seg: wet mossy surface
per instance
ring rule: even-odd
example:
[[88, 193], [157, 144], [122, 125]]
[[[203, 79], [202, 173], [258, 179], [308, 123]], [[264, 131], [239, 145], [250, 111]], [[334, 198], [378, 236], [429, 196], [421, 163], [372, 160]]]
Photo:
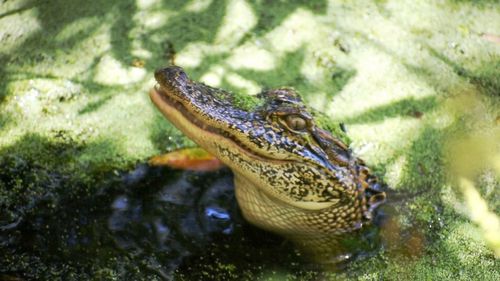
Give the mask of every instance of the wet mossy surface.
[[[500, 214], [500, 128], [500, 39], [500, 6], [494, 1], [368, 1], [361, 3], [338, 1], [100, 1], [82, 5], [81, 1], [13, 1], [0, 3], [0, 143], [0, 280], [166, 280], [421, 280], [500, 280], [500, 262], [481, 222], [473, 217], [458, 180], [465, 178], [471, 181], [491, 213]], [[278, 87], [295, 87], [308, 105], [318, 111], [318, 122], [342, 135], [344, 128], [354, 150], [390, 187], [387, 204], [381, 208], [380, 231], [374, 251], [361, 252], [357, 259], [338, 269], [320, 270], [298, 255], [288, 241], [250, 226], [240, 216], [232, 193], [231, 174], [226, 170], [208, 174], [150, 167], [146, 163], [149, 158], [163, 152], [194, 145], [159, 114], [147, 98], [148, 89], [154, 85], [153, 70], [174, 63], [182, 66], [193, 79], [236, 93], [244, 105], [247, 95]]]

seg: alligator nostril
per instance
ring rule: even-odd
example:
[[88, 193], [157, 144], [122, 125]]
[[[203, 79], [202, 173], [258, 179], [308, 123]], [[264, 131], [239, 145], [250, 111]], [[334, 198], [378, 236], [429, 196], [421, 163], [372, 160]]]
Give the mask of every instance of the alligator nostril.
[[154, 75], [156, 80], [161, 84], [163, 84], [168, 81], [172, 81], [185, 82], [189, 79], [187, 75], [181, 67], [175, 66], [170, 66], [168, 67], [156, 70]]
[[187, 75], [183, 70], [183, 69], [179, 67], [174, 67], [176, 68], [175, 71], [175, 77], [180, 81], [186, 81], [188, 79]]
[[185, 81], [188, 79], [187, 75], [181, 67], [175, 66], [170, 66], [166, 68], [162, 71], [164, 72], [166, 77], [170, 80]]

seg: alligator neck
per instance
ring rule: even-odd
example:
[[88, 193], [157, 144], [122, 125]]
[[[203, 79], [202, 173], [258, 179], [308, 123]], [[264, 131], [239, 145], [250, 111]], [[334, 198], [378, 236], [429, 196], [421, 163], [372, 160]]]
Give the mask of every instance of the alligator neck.
[[274, 233], [277, 233], [292, 241], [299, 251], [314, 261], [323, 264], [335, 264], [348, 259], [353, 255], [341, 245], [341, 238], [345, 238], [345, 233], [327, 233], [319, 231], [308, 226], [308, 217], [300, 210], [292, 206], [288, 206], [269, 197], [241, 175], [235, 174], [234, 180], [235, 184], [235, 192], [238, 203], [246, 220], [259, 227]]

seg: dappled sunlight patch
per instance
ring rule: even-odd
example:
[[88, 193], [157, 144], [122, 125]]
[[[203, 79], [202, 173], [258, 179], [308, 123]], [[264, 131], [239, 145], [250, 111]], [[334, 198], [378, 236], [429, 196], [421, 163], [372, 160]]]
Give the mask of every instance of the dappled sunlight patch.
[[190, 1], [185, 8], [186, 11], [193, 12], [201, 12], [205, 10], [211, 5], [214, 0], [194, 0]]
[[39, 102], [40, 91], [35, 88], [31, 88], [31, 89], [27, 91], [24, 95], [18, 95], [13, 98], [17, 102], [17, 106], [21, 109], [19, 110], [26, 116], [37, 117], [41, 114], [42, 110], [42, 106], [40, 100]]
[[430, 118], [434, 121], [429, 124], [433, 127], [433, 128], [439, 130], [443, 130], [453, 125], [456, 121], [456, 116], [453, 115], [445, 111], [435, 111], [437, 112], [433, 112], [430, 114]]
[[[308, 98], [306, 101], [308, 102], [308, 106], [312, 108], [321, 112], [323, 112], [326, 104], [327, 106], [330, 102], [329, 95], [321, 91], [310, 91], [304, 94], [304, 96], [310, 96], [314, 98]], [[336, 105], [335, 104], [331, 104], [330, 107], [336, 107]]]
[[347, 46], [342, 43], [342, 39], [334, 33], [318, 32], [318, 36], [315, 41], [311, 42], [305, 46], [308, 50], [304, 55], [304, 59], [300, 68], [300, 73], [312, 83], [321, 85], [323, 90], [327, 95], [332, 96], [338, 94], [347, 84], [351, 82], [351, 78], [357, 73], [351, 66], [351, 63], [346, 60], [350, 51]]
[[135, 17], [135, 20], [139, 22], [145, 27], [149, 29], [162, 28], [160, 27], [164, 26], [168, 19], [171, 14], [170, 15], [167, 11], [161, 10], [163, 11], [153, 12], [148, 12], [147, 16], [139, 13], [137, 17]]
[[146, 70], [142, 68], [130, 66], [125, 66], [119, 61], [110, 56], [111, 55], [106, 55], [101, 58], [96, 68], [96, 73], [94, 79], [95, 82], [101, 83], [105, 85], [123, 85], [135, 83], [139, 82], [145, 78], [146, 74]]
[[201, 81], [211, 86], [215, 87], [219, 86], [222, 82], [222, 80], [227, 71], [226, 68], [223, 67], [219, 65], [215, 65], [210, 68], [210, 70], [201, 77], [200, 80]]
[[[356, 52], [357, 62], [355, 66], [356, 74], [352, 79], [332, 101], [334, 105], [327, 113], [337, 119], [343, 119], [360, 114], [374, 107], [388, 105], [410, 98], [417, 99], [422, 99], [436, 94], [435, 90], [424, 82], [412, 77], [398, 61], [384, 54], [369, 48]], [[349, 111], [336, 110], [334, 108], [349, 108]]]
[[231, 57], [229, 57], [227, 62], [229, 66], [236, 70], [239, 69], [250, 69], [258, 71], [271, 71], [276, 68], [276, 55], [267, 50], [266, 50], [254, 45], [246, 44], [233, 51]]
[[[17, 47], [22, 46], [25, 41], [30, 38], [30, 35], [40, 31], [42, 27], [40, 21], [37, 17], [38, 14], [36, 9], [33, 8], [19, 13], [14, 13], [4, 17], [0, 17], [0, 34], [0, 53], [7, 53], [13, 50]], [[0, 15], [10, 12], [8, 10], [9, 3], [2, 3], [2, 8], [0, 11]], [[17, 9], [11, 6], [12, 10], [16, 10]]]
[[227, 48], [224, 45], [215, 47], [211, 45], [204, 42], [193, 42], [188, 44], [185, 48], [177, 52], [175, 59], [176, 64], [181, 66], [186, 67], [194, 68], [199, 66], [207, 56], [214, 55], [226, 52]]
[[67, 120], [73, 113], [69, 105], [81, 95], [82, 85], [69, 80], [37, 79], [31, 79], [29, 80], [19, 80], [9, 83], [8, 91], [14, 93], [3, 106], [2, 111], [11, 113], [11, 115], [23, 120], [27, 124], [23, 126], [9, 128], [16, 131], [22, 131], [40, 128], [40, 120], [49, 120], [55, 116], [59, 117], [64, 116]]
[[[150, 138], [153, 123], [157, 113], [146, 94], [141, 94], [147, 92], [147, 86], [136, 89], [137, 94], [121, 93], [115, 93], [102, 105], [96, 109], [84, 114], [80, 115], [77, 121], [78, 126], [86, 128], [93, 128], [99, 137], [119, 144], [123, 151], [124, 157], [136, 157], [139, 159], [144, 159], [154, 153], [158, 153]], [[102, 118], [103, 112], [107, 118]]]
[[[207, 56], [227, 54], [228, 57], [223, 64], [219, 64], [218, 68], [224, 68], [226, 73], [230, 73], [242, 69], [254, 70], [259, 72], [270, 71], [277, 68], [280, 61], [284, 58], [287, 53], [298, 50], [302, 46], [309, 44], [313, 37], [319, 39], [321, 34], [306, 32], [303, 25], [316, 25], [314, 17], [309, 11], [300, 9], [288, 17], [280, 26], [261, 37], [234, 48], [231, 47], [238, 41], [232, 41], [222, 40], [216, 45], [211, 45], [201, 42], [193, 42], [189, 44], [183, 49], [178, 52], [176, 56], [176, 63], [181, 66], [194, 68], [200, 65]], [[237, 22], [229, 24], [222, 25], [222, 29], [218, 31], [217, 38], [221, 37], [231, 37], [237, 39], [244, 35], [256, 24], [255, 19], [241, 19], [241, 23]], [[241, 4], [233, 4], [227, 7], [226, 18], [235, 18], [230, 9], [243, 9], [247, 11], [242, 16], [255, 17], [250, 6], [244, 5], [239, 2]], [[216, 79], [211, 79], [216, 83], [208, 83], [215, 86], [219, 85], [222, 78], [219, 74], [214, 75], [213, 66], [209, 71], [202, 76], [201, 80], [207, 82], [207, 77], [220, 76]], [[238, 32], [239, 36], [219, 35], [222, 34], [228, 34]], [[232, 28], [231, 30], [224, 30], [224, 26], [228, 26]], [[285, 33], [286, 38], [278, 38], [275, 36], [283, 36]]]
[[132, 51], [131, 49], [131, 54], [135, 57], [137, 57], [131, 62], [131, 66], [140, 67], [140, 68], [145, 66], [144, 64], [144, 60], [152, 59], [153, 55], [148, 49], [144, 48], [141, 46], [133, 46], [135, 47]]
[[136, 4], [139, 9], [147, 9], [152, 8], [160, 4], [161, 2], [161, 0], [135, 0]]
[[217, 30], [217, 34], [215, 38], [215, 44], [227, 44], [234, 45], [238, 43], [248, 31], [252, 29], [256, 25], [257, 21], [256, 16], [251, 7], [246, 1], [230, 1], [226, 8], [226, 13], [222, 22], [221, 27]]
[[[134, 14], [133, 19], [136, 24], [135, 28], [139, 28], [141, 29], [140, 33], [143, 33], [145, 28], [146, 29], [151, 32], [160, 29], [168, 23], [169, 18], [177, 15], [180, 11], [174, 11], [163, 8], [160, 1], [156, 0], [136, 0], [136, 3], [138, 11]], [[141, 40], [132, 40], [133, 42], [142, 43], [144, 42]]]
[[[321, 29], [320, 23], [318, 25], [317, 19], [310, 11], [299, 8], [285, 19], [281, 25], [264, 36], [264, 39], [273, 46], [273, 50], [279, 53], [291, 52], [295, 51], [318, 36], [318, 34]], [[312, 29], [316, 32], [311, 32]]]
[[[354, 37], [360, 39], [357, 43], [360, 49], [372, 46], [377, 48], [379, 52], [396, 57], [401, 56], [402, 60], [409, 52], [413, 52], [411, 57], [419, 56], [418, 45], [413, 39], [408, 29], [404, 27], [400, 21], [394, 19], [394, 16], [402, 15], [401, 10], [391, 11], [385, 8], [385, 4], [378, 5], [377, 9], [374, 7], [378, 3], [363, 3], [360, 2], [356, 8], [347, 10], [344, 15], [339, 15], [343, 19], [338, 21], [339, 26]], [[412, 4], [405, 1], [404, 5], [408, 6]]]
[[397, 117], [388, 119], [377, 123], [361, 124], [351, 125], [347, 126], [349, 136], [352, 140], [352, 145], [355, 152], [371, 164], [385, 163], [389, 159], [393, 157], [395, 153], [407, 151], [415, 140], [419, 137], [423, 126], [422, 122], [418, 119], [407, 117]]
[[406, 155], [403, 154], [398, 157], [394, 160], [387, 164], [385, 168], [384, 180], [388, 185], [389, 186], [393, 188], [397, 188], [401, 182], [404, 176], [405, 171], [405, 167], [408, 165], [408, 161]]
[[434, 5], [428, 1], [415, 2], [413, 1], [388, 1], [384, 6], [391, 14], [391, 18], [396, 22], [403, 26], [404, 29], [409, 29], [417, 27], [421, 29], [430, 30], [435, 30], [438, 24], [446, 23], [449, 19], [450, 12], [443, 14], [445, 11], [438, 6], [440, 5]]
[[[57, 138], [62, 135], [80, 142], [88, 142], [98, 138], [120, 145], [122, 156], [126, 158], [130, 155], [144, 158], [154, 153], [155, 149], [149, 139], [150, 127], [144, 124], [153, 120], [155, 112], [146, 95], [147, 89], [139, 89], [136, 95], [120, 94], [105, 87], [99, 90], [99, 94], [93, 93], [89, 94], [83, 84], [68, 80], [38, 79], [27, 81], [19, 81], [9, 85], [15, 88], [15, 93], [2, 106], [2, 110], [16, 120], [4, 126], [0, 132], [0, 146], [10, 145], [29, 133], [36, 133], [49, 139]], [[105, 111], [105, 118], [102, 117]]]
[[[213, 86], [221, 85], [223, 81], [233, 84], [237, 81], [244, 82], [244, 86], [234, 84], [235, 88], [244, 88], [246, 93], [255, 94], [263, 85], [258, 86], [255, 80], [248, 76], [240, 75], [239, 70], [250, 70], [258, 73], [272, 71], [277, 68], [282, 68], [289, 63], [285, 61], [290, 52], [296, 52], [302, 47], [309, 48], [317, 43], [323, 46], [322, 37], [324, 33], [325, 26], [317, 22], [317, 18], [310, 11], [299, 8], [289, 15], [279, 26], [260, 37], [248, 41], [241, 45], [234, 48], [232, 41], [221, 41], [216, 45], [212, 45], [201, 42], [192, 42], [177, 52], [175, 62], [183, 67], [194, 68], [198, 67], [213, 56], [226, 57], [223, 62], [211, 67], [201, 75], [201, 81]], [[223, 24], [218, 33], [217, 38], [226, 33], [231, 33], [236, 31], [224, 31], [225, 26], [230, 26], [234, 30], [239, 29], [239, 36], [244, 36], [256, 24], [254, 20], [241, 19], [242, 23], [236, 22], [229, 24]], [[226, 10], [226, 18], [234, 18], [232, 9], [242, 9], [246, 11], [242, 14], [255, 17], [250, 6], [241, 3], [237, 4], [230, 4]], [[313, 71], [302, 71], [306, 77], [315, 72], [320, 72], [322, 77], [324, 72], [316, 66]], [[304, 61], [302, 65], [297, 66], [302, 69], [315, 65]], [[293, 86], [286, 82], [276, 83], [275, 87], [282, 86]], [[313, 33], [307, 32], [306, 26], [318, 31]], [[314, 76], [317, 81], [319, 77]]]
[[[80, 81], [87, 79], [90, 74], [93, 73], [93, 64], [96, 58], [110, 49], [109, 25], [100, 23], [100, 25], [96, 25], [91, 31], [84, 29], [80, 29], [81, 33], [85, 32], [87, 36], [74, 36], [64, 41], [48, 40], [46, 42], [43, 33], [37, 33], [33, 34], [31, 40], [35, 39], [40, 45], [33, 47], [29, 52], [17, 54], [18, 63], [12, 63], [5, 66], [4, 70], [14, 74], [16, 78], [28, 77], [33, 78], [50, 78], [57, 82], [60, 79], [72, 79]], [[73, 25], [73, 27], [79, 29], [78, 24]], [[64, 32], [71, 34], [70, 29]]]
[[[138, 10], [133, 16], [133, 19], [136, 24], [136, 28], [140, 29], [141, 34], [146, 28], [149, 32], [153, 32], [157, 29], [160, 29], [167, 24], [169, 18], [178, 14], [179, 11], [173, 11], [163, 8], [161, 4], [161, 0], [136, 0], [136, 3]], [[142, 40], [133, 40], [134, 42], [137, 41], [143, 43]]]
[[254, 82], [254, 81], [246, 79], [243, 77], [235, 73], [230, 73], [225, 77], [226, 81], [234, 87], [242, 90], [243, 94], [249, 95], [253, 95], [257, 94], [261, 90], [261, 86]]

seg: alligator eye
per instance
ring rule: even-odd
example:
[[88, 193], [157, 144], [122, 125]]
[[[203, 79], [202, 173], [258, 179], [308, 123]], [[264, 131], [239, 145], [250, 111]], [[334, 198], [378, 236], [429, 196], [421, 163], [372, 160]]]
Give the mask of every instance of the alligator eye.
[[307, 126], [307, 121], [303, 118], [298, 115], [296, 115], [290, 114], [292, 115], [287, 115], [285, 118], [286, 125], [292, 130], [299, 131], [303, 131]]

